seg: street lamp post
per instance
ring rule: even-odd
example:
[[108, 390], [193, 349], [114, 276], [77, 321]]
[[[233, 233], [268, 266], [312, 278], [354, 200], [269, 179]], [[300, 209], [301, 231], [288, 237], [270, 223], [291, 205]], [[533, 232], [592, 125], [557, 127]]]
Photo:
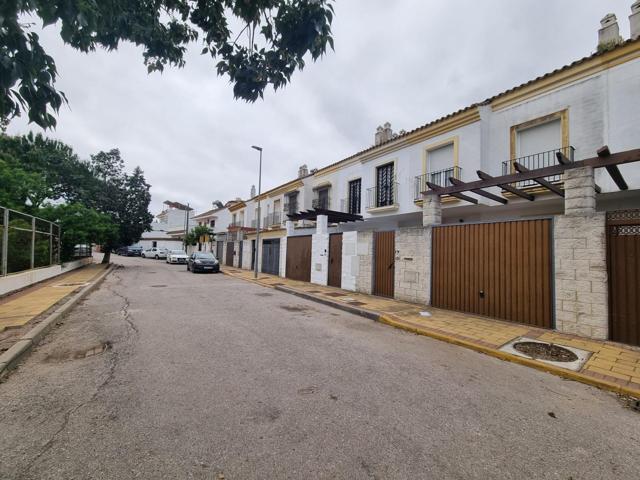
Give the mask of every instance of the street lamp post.
[[261, 215], [260, 201], [261, 189], [261, 181], [262, 159], [262, 148], [254, 145], [251, 148], [259, 151], [259, 172], [258, 191], [257, 214], [257, 220], [256, 224], [257, 228], [256, 233], [256, 242], [254, 262], [254, 278], [257, 279], [258, 275], [258, 266], [260, 246]]

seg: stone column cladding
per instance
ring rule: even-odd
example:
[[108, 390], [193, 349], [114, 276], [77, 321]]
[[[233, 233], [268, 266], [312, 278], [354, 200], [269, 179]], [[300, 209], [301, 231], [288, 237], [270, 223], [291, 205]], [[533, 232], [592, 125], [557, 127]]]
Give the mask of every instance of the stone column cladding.
[[285, 223], [286, 232], [286, 236], [293, 236], [294, 234], [294, 222], [290, 220], [287, 220]]
[[357, 257], [356, 291], [365, 294], [372, 294], [373, 288], [373, 256], [374, 252], [373, 239], [373, 232], [357, 232], [357, 245], [356, 249]]
[[[287, 243], [287, 237], [280, 238], [279, 270], [279, 276], [285, 279], [286, 275], [286, 265]], [[291, 221], [287, 223], [292, 223]]]
[[239, 268], [239, 250], [241, 247], [241, 242], [234, 242], [234, 248], [233, 265], [234, 267]]
[[318, 215], [316, 223], [316, 233], [312, 235], [311, 276], [311, 283], [322, 285], [327, 285], [328, 281], [328, 268], [329, 246], [328, 219], [327, 215]]
[[428, 281], [427, 255], [428, 251], [427, 244], [431, 234], [431, 228], [418, 227], [398, 228], [395, 234], [395, 245], [396, 249], [395, 264], [394, 295], [396, 299], [417, 303], [428, 303]]
[[590, 166], [566, 171], [564, 175], [565, 203], [565, 214], [554, 218], [555, 303], [556, 329], [560, 331], [600, 339], [608, 339], [608, 285], [606, 257], [606, 213], [595, 211], [594, 171]]
[[431, 286], [432, 264], [432, 242], [433, 226], [440, 225], [442, 221], [441, 200], [439, 196], [435, 195], [423, 195], [423, 218], [424, 238], [424, 250], [425, 254], [423, 262], [424, 274], [424, 280], [423, 285], [424, 291], [423, 302], [429, 306], [431, 303]]

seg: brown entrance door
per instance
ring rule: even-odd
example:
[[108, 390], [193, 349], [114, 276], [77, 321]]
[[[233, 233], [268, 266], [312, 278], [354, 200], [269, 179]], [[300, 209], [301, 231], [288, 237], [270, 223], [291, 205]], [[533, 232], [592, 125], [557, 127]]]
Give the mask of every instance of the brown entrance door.
[[551, 246], [551, 221], [547, 219], [535, 220], [443, 226], [433, 228], [432, 285], [432, 306], [498, 318], [519, 323], [549, 328], [553, 327], [551, 267], [552, 263]]
[[227, 244], [226, 261], [226, 265], [231, 267], [233, 266], [234, 246], [234, 242], [228, 242]]
[[311, 268], [311, 256], [312, 236], [287, 237], [286, 274], [286, 278], [308, 282], [310, 282]]
[[331, 234], [329, 244], [329, 255], [328, 278], [328, 285], [339, 288], [341, 287], [342, 259], [342, 233], [337, 234]]
[[608, 256], [609, 286], [610, 338], [615, 341], [640, 346], [640, 210], [624, 212], [611, 212], [608, 219]]
[[374, 245], [375, 257], [373, 294], [386, 297], [393, 297], [394, 293], [395, 259], [395, 231], [389, 231], [387, 232], [374, 232]]

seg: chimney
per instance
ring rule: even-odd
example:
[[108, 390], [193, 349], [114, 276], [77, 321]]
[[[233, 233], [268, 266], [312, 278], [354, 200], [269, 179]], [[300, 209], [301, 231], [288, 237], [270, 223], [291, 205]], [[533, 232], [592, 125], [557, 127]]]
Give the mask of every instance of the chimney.
[[382, 126], [378, 126], [376, 130], [375, 137], [374, 145], [377, 146], [384, 142], [384, 133], [383, 128]]
[[256, 189], [255, 185], [252, 185], [250, 191], [250, 198], [254, 198], [256, 195]]
[[388, 122], [387, 121], [384, 125], [384, 137], [385, 141], [388, 141], [392, 139], [393, 137], [393, 132], [391, 128], [391, 124]]
[[298, 178], [302, 178], [308, 176], [309, 174], [308, 166], [305, 164], [304, 164], [299, 167], [298, 176]]
[[623, 41], [620, 35], [616, 15], [609, 12], [601, 21], [601, 27], [598, 32], [598, 51], [605, 51], [612, 48]]
[[632, 13], [629, 17], [630, 25], [630, 38], [634, 40], [640, 38], [640, 0], [638, 0], [632, 4], [631, 9]]

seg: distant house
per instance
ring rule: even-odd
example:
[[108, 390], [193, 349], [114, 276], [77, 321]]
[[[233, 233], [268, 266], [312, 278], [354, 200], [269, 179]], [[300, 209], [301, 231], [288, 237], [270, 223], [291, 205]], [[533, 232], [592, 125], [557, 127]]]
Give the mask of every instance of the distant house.
[[144, 232], [138, 244], [145, 249], [155, 247], [171, 249], [179, 249], [183, 248], [183, 240], [185, 232], [185, 226], [189, 230], [195, 226], [194, 215], [194, 210], [187, 206], [177, 202], [164, 201], [165, 209], [157, 215], [151, 225], [152, 230], [148, 232]]

